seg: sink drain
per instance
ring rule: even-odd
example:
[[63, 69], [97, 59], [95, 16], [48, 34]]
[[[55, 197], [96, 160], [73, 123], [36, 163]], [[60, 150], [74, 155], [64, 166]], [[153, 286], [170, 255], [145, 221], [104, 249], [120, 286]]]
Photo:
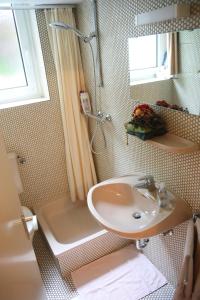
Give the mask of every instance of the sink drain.
[[140, 219], [141, 217], [141, 213], [139, 212], [135, 212], [131, 215], [136, 219]]

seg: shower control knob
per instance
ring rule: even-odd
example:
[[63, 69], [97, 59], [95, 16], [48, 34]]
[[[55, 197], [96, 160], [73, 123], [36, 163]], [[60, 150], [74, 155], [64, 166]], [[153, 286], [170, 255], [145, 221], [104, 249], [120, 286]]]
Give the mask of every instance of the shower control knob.
[[106, 121], [110, 121], [108, 122], [112, 121], [112, 118], [110, 114], [107, 114], [105, 117]]

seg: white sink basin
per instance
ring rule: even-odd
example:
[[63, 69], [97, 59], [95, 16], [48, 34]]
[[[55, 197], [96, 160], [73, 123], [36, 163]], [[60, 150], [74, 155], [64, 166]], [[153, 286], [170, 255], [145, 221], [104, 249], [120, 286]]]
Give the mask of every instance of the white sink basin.
[[108, 230], [112, 231], [123, 237], [134, 239], [149, 237], [168, 230], [188, 219], [191, 217], [192, 213], [190, 209], [183, 200], [176, 197], [168, 191], [171, 199], [173, 199], [173, 205], [171, 205], [170, 209], [159, 208], [157, 200], [142, 195], [148, 190], [141, 190], [139, 191], [133, 186], [138, 182], [138, 178], [142, 176], [137, 174], [135, 175], [126, 176], [108, 180], [96, 185], [90, 189], [87, 200], [89, 209], [96, 220]]

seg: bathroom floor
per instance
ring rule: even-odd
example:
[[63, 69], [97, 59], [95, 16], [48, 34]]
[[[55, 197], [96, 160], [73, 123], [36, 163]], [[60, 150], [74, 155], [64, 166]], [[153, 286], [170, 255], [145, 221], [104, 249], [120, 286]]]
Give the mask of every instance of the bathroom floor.
[[[45, 286], [47, 295], [49, 300], [66, 300], [71, 299], [78, 295], [73, 285], [72, 281], [70, 277], [65, 279], [62, 278], [56, 266], [55, 262], [47, 244], [43, 236], [40, 232], [37, 232], [34, 237], [34, 241], [33, 242], [34, 248], [40, 269], [42, 278]], [[170, 300], [173, 298], [174, 288], [171, 284], [167, 284], [167, 285], [158, 290], [150, 295], [144, 298], [146, 300]]]

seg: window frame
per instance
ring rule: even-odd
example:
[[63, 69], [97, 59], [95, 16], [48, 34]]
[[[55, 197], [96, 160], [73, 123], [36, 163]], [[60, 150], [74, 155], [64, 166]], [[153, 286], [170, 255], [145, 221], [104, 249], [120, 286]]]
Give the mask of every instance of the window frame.
[[13, 12], [14, 20], [16, 28], [16, 32], [22, 57], [21, 57], [25, 72], [25, 76], [27, 81], [27, 86], [4, 89], [0, 90], [0, 109], [4, 108], [13, 107], [26, 104], [50, 100], [47, 81], [44, 63], [40, 41], [35, 11], [33, 10], [27, 11], [21, 10], [17, 10]]
[[[161, 42], [161, 37], [160, 39], [159, 34], [155, 34], [151, 36], [156, 36], [156, 54], [155, 52], [156, 60], [156, 66], [154, 67], [145, 68], [137, 69], [139, 68], [132, 69], [131, 70], [129, 66], [129, 71], [130, 85], [136, 85], [155, 81], [166, 80], [170, 79], [172, 76], [168, 74], [168, 68], [165, 64], [164, 66], [159, 62], [160, 54], [163, 50], [161, 46], [159, 46]], [[165, 40], [167, 40], [167, 34], [165, 34]]]

